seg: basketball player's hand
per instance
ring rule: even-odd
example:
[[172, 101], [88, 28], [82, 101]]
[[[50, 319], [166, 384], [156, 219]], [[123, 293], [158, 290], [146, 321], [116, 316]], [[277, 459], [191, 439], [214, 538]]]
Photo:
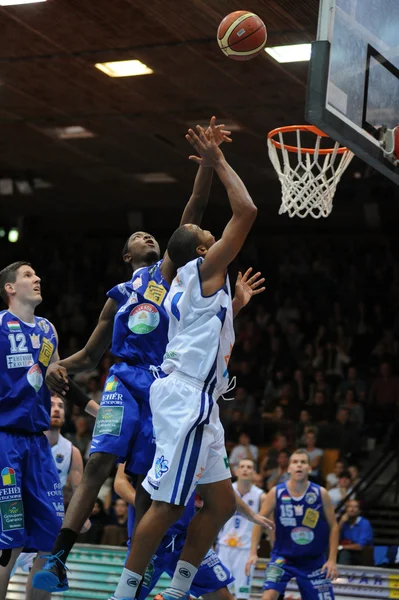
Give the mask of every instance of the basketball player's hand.
[[53, 393], [63, 397], [69, 389], [67, 373], [66, 369], [55, 362], [50, 364], [47, 370], [45, 381], [47, 386]]
[[242, 308], [247, 305], [253, 296], [264, 292], [266, 288], [264, 286], [260, 287], [265, 281], [265, 278], [261, 277], [260, 271], [250, 277], [253, 268], [249, 268], [243, 276], [241, 272], [239, 272], [236, 282], [234, 299], [236, 304], [237, 304]]
[[212, 116], [209, 127], [206, 129], [205, 134], [208, 139], [210, 138], [210, 132], [213, 131], [213, 134], [215, 142], [219, 147], [223, 142], [231, 143], [232, 139], [230, 138], [231, 132], [225, 129], [225, 124], [216, 125], [216, 117]]
[[253, 523], [257, 524], [266, 529], [273, 530], [275, 529], [275, 525], [274, 521], [271, 520], [257, 513], [255, 513], [253, 519]]
[[201, 126], [197, 125], [195, 131], [189, 128], [186, 138], [200, 156], [190, 155], [189, 159], [200, 165], [216, 167], [224, 158], [224, 156], [217, 144], [215, 140], [216, 132], [216, 125], [210, 127], [208, 137], [205, 135], [205, 131]]
[[336, 562], [331, 560], [328, 560], [323, 566], [321, 570], [321, 572], [326, 574], [326, 577], [332, 581], [334, 581], [338, 576], [338, 572]]
[[256, 565], [258, 559], [258, 555], [256, 554], [250, 554], [245, 566], [245, 574], [248, 576], [250, 576], [251, 572], [251, 567], [254, 565]]

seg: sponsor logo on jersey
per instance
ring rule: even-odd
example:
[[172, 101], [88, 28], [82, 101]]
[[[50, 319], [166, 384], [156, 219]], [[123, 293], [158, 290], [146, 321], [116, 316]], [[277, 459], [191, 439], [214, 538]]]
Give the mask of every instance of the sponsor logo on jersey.
[[201, 467], [199, 472], [196, 474], [196, 478], [199, 479], [200, 479], [203, 474], [204, 470], [205, 470], [204, 467]]
[[303, 525], [311, 528], [315, 528], [319, 520], [320, 515], [319, 511], [315, 510], [311, 508], [307, 508], [305, 515], [302, 522]]
[[62, 463], [65, 457], [65, 455], [61, 454], [57, 454], [55, 459], [57, 463]]
[[150, 333], [156, 329], [160, 321], [160, 316], [156, 307], [148, 303], [138, 305], [132, 310], [129, 316], [128, 325], [129, 329], [134, 333], [141, 335]]
[[39, 349], [40, 347], [40, 335], [32, 334], [30, 334], [30, 338], [33, 349]]
[[54, 350], [54, 345], [49, 339], [45, 338], [43, 338], [40, 352], [39, 357], [39, 362], [43, 364], [46, 368], [48, 366], [52, 357]]
[[27, 378], [29, 383], [35, 390], [37, 392], [39, 391], [43, 384], [43, 375], [39, 365], [38, 364], [34, 364], [29, 370], [27, 374]]
[[21, 327], [19, 322], [17, 321], [9, 321], [8, 323], [7, 321], [7, 326], [10, 332], [16, 332], [21, 331]]
[[164, 361], [170, 359], [174, 359], [178, 357], [178, 353], [176, 351], [172, 350], [171, 351], [167, 351], [164, 355], [163, 359]]
[[127, 301], [118, 311], [118, 313], [121, 313], [125, 311], [129, 306], [138, 302], [138, 297], [136, 293], [134, 292], [132, 292], [129, 297]]
[[305, 496], [305, 502], [309, 504], [314, 504], [317, 500], [317, 495], [313, 492], [308, 492]]
[[277, 565], [281, 565], [285, 564], [286, 561], [287, 560], [282, 557], [279, 557], [277, 558], [272, 562]]
[[158, 457], [155, 462], [155, 466], [154, 471], [155, 469], [155, 475], [156, 479], [160, 479], [164, 473], [165, 473], [169, 470], [168, 463], [168, 459], [167, 461], [163, 455], [159, 457]]
[[128, 295], [129, 293], [126, 287], [126, 285], [125, 283], [121, 283], [117, 285], [117, 288], [120, 293], [124, 295]]
[[2, 469], [1, 474], [3, 486], [15, 485], [16, 484], [15, 471], [12, 467], [6, 467]]
[[38, 325], [42, 330], [46, 335], [50, 330], [50, 326], [48, 322], [45, 320], [43, 319], [38, 322]]
[[153, 561], [151, 560], [146, 569], [143, 576], [143, 584], [145, 587], [149, 587], [152, 581], [153, 575], [154, 577], [155, 567]]
[[274, 564], [269, 563], [266, 570], [265, 577], [265, 585], [267, 582], [271, 582], [275, 583], [279, 582], [282, 578], [284, 574], [284, 570], [280, 567]]
[[297, 527], [291, 531], [291, 538], [296, 544], [301, 545], [308, 545], [313, 541], [314, 537], [314, 532], [310, 529], [306, 527]]
[[141, 275], [137, 277], [134, 280], [132, 285], [134, 290], [136, 290], [140, 287], [142, 286], [142, 277]]
[[281, 501], [284, 503], [290, 503], [291, 501], [291, 497], [289, 495], [285, 494], [284, 493], [281, 497]]
[[294, 505], [294, 512], [295, 516], [299, 516], [299, 517], [303, 516], [303, 512], [304, 508], [303, 505]]
[[106, 380], [105, 389], [106, 392], [112, 392], [116, 391], [119, 384], [119, 381], [117, 377], [113, 375], [114, 376], [111, 376]]
[[21, 354], [9, 355], [6, 356], [7, 367], [8, 369], [21, 368], [30, 367], [34, 364], [33, 355], [30, 353]]
[[148, 283], [146, 290], [144, 294], [144, 298], [151, 301], [160, 306], [164, 299], [166, 294], [166, 290], [163, 285], [159, 284], [156, 281], [152, 280]]

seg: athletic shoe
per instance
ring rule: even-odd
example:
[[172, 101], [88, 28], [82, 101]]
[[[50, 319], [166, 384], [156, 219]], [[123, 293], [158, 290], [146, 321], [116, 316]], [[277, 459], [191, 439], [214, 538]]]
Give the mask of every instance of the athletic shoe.
[[167, 588], [165, 591], [155, 596], [154, 600], [192, 600], [188, 592], [184, 592], [175, 588]]
[[50, 555], [41, 557], [48, 559], [41, 571], [39, 571], [34, 575], [32, 584], [34, 588], [41, 589], [50, 592], [59, 592], [68, 590], [69, 588], [66, 571], [69, 570], [60, 558], [65, 551], [61, 550], [55, 555]]

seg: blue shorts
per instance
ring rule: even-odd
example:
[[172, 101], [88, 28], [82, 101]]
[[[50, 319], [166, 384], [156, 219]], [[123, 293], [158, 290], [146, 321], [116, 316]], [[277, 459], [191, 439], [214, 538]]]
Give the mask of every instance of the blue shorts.
[[[157, 551], [150, 562], [143, 577], [143, 584], [137, 600], [145, 600], [153, 589], [164, 571], [172, 578], [186, 538], [186, 534], [182, 534], [174, 538], [170, 537], [165, 537]], [[211, 593], [225, 587], [234, 581], [229, 571], [222, 563], [216, 554], [213, 550], [209, 550], [201, 564], [190, 588], [190, 593], [197, 598], [207, 593]]]
[[0, 431], [0, 549], [25, 547], [33, 551], [51, 551], [58, 532], [61, 527], [64, 514], [63, 494], [58, 474], [48, 441], [45, 435], [23, 435]]
[[129, 473], [146, 475], [152, 464], [155, 450], [152, 420], [149, 402], [149, 393], [150, 387], [154, 381], [154, 376], [147, 368], [140, 366], [130, 366], [125, 363], [118, 363], [111, 367], [104, 389], [94, 430], [90, 453], [100, 452], [117, 456], [120, 462], [129, 461]]
[[265, 582], [263, 586], [263, 590], [273, 590], [278, 591], [281, 595], [285, 593], [286, 587], [291, 579], [295, 577], [302, 598], [309, 600], [334, 600], [334, 595], [333, 587], [330, 580], [326, 578], [325, 573], [321, 573], [321, 569], [325, 561], [324, 557], [317, 559], [310, 559], [306, 562], [302, 558], [300, 563], [272, 554], [270, 561], [266, 569]]

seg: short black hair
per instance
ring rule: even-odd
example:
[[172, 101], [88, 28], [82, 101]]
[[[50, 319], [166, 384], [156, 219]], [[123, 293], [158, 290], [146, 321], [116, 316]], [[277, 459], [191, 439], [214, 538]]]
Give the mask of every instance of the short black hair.
[[346, 478], [351, 479], [351, 475], [349, 471], [348, 470], [344, 470], [339, 476], [339, 478]]
[[197, 248], [200, 242], [198, 234], [194, 229], [194, 231], [185, 226], [181, 226], [174, 232], [168, 242], [167, 251], [169, 256], [177, 269], [190, 261], [198, 257]]
[[5, 290], [5, 285], [8, 283], [15, 283], [18, 269], [23, 266], [27, 266], [31, 267], [31, 263], [24, 261], [18, 261], [9, 265], [0, 271], [0, 296], [4, 302], [8, 306], [9, 304], [8, 295]]

